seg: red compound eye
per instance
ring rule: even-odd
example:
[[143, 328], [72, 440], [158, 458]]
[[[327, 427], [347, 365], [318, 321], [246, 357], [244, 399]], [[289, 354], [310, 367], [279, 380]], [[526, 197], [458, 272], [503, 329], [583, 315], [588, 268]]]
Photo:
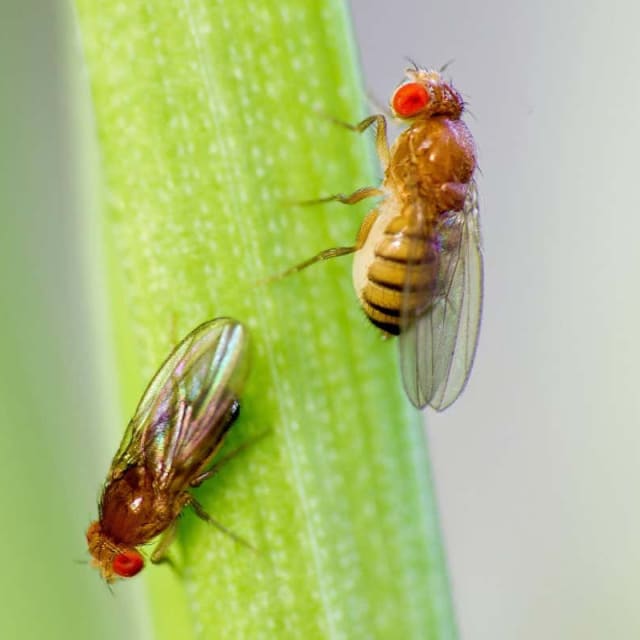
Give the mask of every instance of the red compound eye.
[[428, 92], [424, 85], [416, 82], [411, 82], [403, 85], [398, 88], [393, 96], [391, 105], [395, 113], [399, 116], [405, 118], [412, 117], [422, 110], [428, 104], [430, 97]]
[[144, 566], [144, 561], [141, 555], [136, 550], [129, 550], [118, 554], [114, 557], [112, 566], [113, 570], [118, 576], [127, 578], [132, 577], [141, 571]]

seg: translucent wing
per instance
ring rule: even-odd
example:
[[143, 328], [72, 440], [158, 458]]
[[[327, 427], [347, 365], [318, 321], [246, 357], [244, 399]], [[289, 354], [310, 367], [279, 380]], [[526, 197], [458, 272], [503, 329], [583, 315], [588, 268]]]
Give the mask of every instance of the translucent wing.
[[476, 350], [482, 305], [483, 267], [481, 250], [476, 185], [471, 182], [462, 211], [454, 211], [444, 216], [437, 230], [437, 240], [440, 250], [437, 286], [428, 305], [416, 311], [403, 312], [402, 330], [399, 339], [400, 362], [405, 390], [412, 403], [419, 408], [429, 405], [437, 411], [444, 410], [456, 400], [467, 383]]
[[112, 463], [109, 479], [119, 476], [124, 469], [133, 464], [143, 464], [155, 477], [160, 486], [186, 484], [192, 476], [209, 463], [238, 411], [238, 397], [248, 371], [247, 352], [247, 332], [243, 325], [231, 319], [219, 318], [200, 325], [182, 340], [159, 369], [148, 386], [125, 433], [119, 449]]

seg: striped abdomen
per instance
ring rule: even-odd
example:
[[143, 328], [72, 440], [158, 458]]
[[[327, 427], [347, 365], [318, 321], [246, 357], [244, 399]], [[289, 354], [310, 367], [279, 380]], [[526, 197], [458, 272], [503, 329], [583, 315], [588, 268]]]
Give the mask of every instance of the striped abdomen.
[[403, 311], [410, 317], [423, 313], [430, 305], [437, 290], [439, 262], [439, 251], [435, 233], [424, 225], [419, 228], [410, 225], [407, 218], [401, 215], [394, 216], [386, 225], [385, 215], [378, 216], [378, 212], [374, 212], [367, 229], [364, 224], [360, 234], [365, 233], [359, 253], [354, 261], [354, 282], [362, 307], [372, 323], [387, 333], [397, 336], [400, 332]]

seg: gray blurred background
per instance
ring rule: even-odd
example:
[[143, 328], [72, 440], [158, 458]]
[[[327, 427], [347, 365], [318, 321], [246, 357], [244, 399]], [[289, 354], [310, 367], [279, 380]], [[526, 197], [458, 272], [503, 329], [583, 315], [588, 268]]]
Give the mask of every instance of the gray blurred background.
[[[482, 3], [351, 0], [367, 87], [384, 101], [401, 78], [406, 55], [434, 68], [454, 59], [447, 72], [469, 102], [467, 120], [477, 140], [482, 174], [479, 178], [486, 263], [485, 311], [476, 366], [465, 394], [445, 415], [426, 414], [443, 527], [461, 635], [465, 640], [636, 639], [640, 634], [637, 490], [640, 479], [640, 393], [635, 388], [640, 357], [638, 277], [640, 273], [637, 167], [640, 48], [636, 36], [640, 7], [632, 0], [540, 3], [522, 0]], [[0, 325], [0, 491], [3, 512], [0, 638], [140, 638], [142, 633], [129, 613], [137, 587], [114, 599], [87, 568], [73, 563], [82, 547], [82, 531], [92, 514], [76, 508], [96, 499], [93, 467], [106, 468], [112, 446], [88, 436], [116, 418], [93, 401], [98, 387], [104, 397], [105, 374], [92, 359], [96, 336], [101, 333], [99, 298], [85, 297], [99, 285], [97, 274], [83, 273], [76, 235], [96, 235], [83, 214], [91, 200], [78, 185], [81, 140], [74, 93], [83, 88], [63, 73], [65, 60], [78, 59], [65, 24], [64, 1], [3, 3], [0, 24], [0, 122], [12, 124], [0, 130], [0, 255], [2, 314]], [[15, 522], [35, 523], [27, 532]]]
[[443, 528], [461, 635], [466, 640], [561, 639], [634, 639], [640, 637], [640, 516], [637, 509], [640, 466], [639, 324], [640, 320], [640, 205], [638, 191], [640, 86], [639, 3], [628, 0], [533, 2], [514, 0], [438, 2], [351, 0], [367, 84], [377, 96], [386, 97], [400, 79], [405, 55], [434, 68], [454, 59], [447, 72], [473, 111], [466, 119], [477, 140], [482, 174], [479, 178], [486, 267], [485, 311], [475, 369], [463, 398], [443, 415], [426, 414]]

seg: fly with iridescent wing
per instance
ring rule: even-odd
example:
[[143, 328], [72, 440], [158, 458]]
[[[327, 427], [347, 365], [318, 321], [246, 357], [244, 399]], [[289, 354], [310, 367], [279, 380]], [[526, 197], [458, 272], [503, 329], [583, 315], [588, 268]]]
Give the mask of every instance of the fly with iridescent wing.
[[144, 558], [138, 547], [163, 534], [151, 557], [152, 562], [162, 559], [174, 535], [178, 517], [187, 506], [191, 506], [198, 516], [218, 526], [206, 513], [189, 491], [211, 477], [217, 469], [212, 463], [239, 411], [239, 396], [248, 372], [247, 332], [243, 325], [229, 318], [219, 318], [200, 325], [183, 339], [164, 362], [148, 386], [127, 429], [109, 470], [99, 505], [99, 518], [90, 525], [86, 535], [92, 562], [107, 582], [136, 575], [144, 566]]

